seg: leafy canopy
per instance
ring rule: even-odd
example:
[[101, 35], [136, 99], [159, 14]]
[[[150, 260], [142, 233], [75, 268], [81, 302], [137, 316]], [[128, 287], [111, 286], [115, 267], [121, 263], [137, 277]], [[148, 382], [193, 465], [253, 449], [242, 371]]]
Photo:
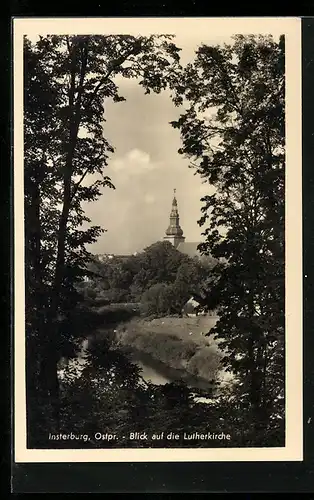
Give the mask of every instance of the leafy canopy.
[[214, 194], [203, 196], [202, 216], [199, 223], [204, 229], [205, 242], [201, 246], [202, 252], [219, 260], [213, 271], [213, 278], [203, 303], [210, 309], [218, 308], [220, 318], [213, 331], [226, 355], [224, 361], [226, 368], [234, 373], [241, 388], [239, 395], [252, 409], [254, 422], [270, 421], [271, 415], [283, 417], [284, 375], [284, 233], [285, 119], [284, 98], [285, 86], [284, 63], [284, 37], [277, 42], [272, 36], [234, 36], [233, 44], [221, 46], [202, 45], [198, 50], [194, 61], [187, 66], [176, 86], [175, 104], [186, 108], [177, 120], [171, 124], [181, 132], [182, 146], [179, 152], [191, 159], [191, 165], [208, 185], [215, 186]]

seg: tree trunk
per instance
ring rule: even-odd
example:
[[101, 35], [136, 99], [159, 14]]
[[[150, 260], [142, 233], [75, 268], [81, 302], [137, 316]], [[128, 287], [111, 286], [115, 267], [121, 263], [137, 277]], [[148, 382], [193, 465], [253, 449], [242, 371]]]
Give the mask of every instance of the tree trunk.
[[[87, 53], [85, 50], [80, 70], [80, 79], [78, 87], [76, 89], [75, 79], [77, 67], [77, 55], [78, 45], [69, 47], [71, 54], [71, 83], [69, 91], [69, 139], [63, 178], [63, 195], [62, 210], [59, 222], [57, 241], [57, 254], [53, 286], [52, 290], [46, 340], [46, 359], [47, 363], [44, 369], [47, 377], [47, 389], [50, 396], [55, 405], [55, 418], [58, 423], [59, 417], [58, 407], [59, 395], [59, 385], [57, 372], [58, 358], [58, 347], [60, 335], [59, 328], [58, 315], [61, 303], [62, 285], [64, 277], [65, 265], [65, 253], [68, 219], [71, 206], [71, 183], [73, 172], [73, 160], [77, 141], [81, 115], [81, 101], [83, 90], [83, 84], [86, 70], [87, 58]], [[77, 95], [76, 102], [74, 97], [77, 89]]]
[[25, 212], [25, 223], [26, 261], [28, 264], [26, 270], [26, 291], [25, 295], [26, 303], [25, 313], [26, 319], [26, 374], [27, 396], [27, 420], [28, 436], [32, 436], [34, 430], [43, 425], [40, 400], [42, 401], [44, 390], [43, 383], [44, 379], [41, 376], [41, 364], [45, 326], [45, 314], [46, 306], [43, 285], [41, 254], [41, 235], [40, 204], [41, 200], [40, 185], [42, 180], [40, 166], [34, 165], [29, 188], [30, 200]]

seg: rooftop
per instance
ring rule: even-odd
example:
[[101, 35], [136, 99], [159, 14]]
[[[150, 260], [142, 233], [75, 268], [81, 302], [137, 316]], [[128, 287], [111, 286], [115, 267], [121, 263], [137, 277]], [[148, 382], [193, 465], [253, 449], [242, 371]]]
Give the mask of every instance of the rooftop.
[[177, 249], [178, 250], [183, 253], [191, 257], [198, 256], [200, 257], [201, 255], [199, 251], [197, 250], [197, 246], [198, 246], [200, 242], [182, 242], [178, 244]]
[[216, 260], [211, 256], [206, 255], [202, 255], [197, 248], [197, 246], [201, 243], [199, 242], [183, 242], [178, 244], [177, 249], [178, 250], [182, 253], [186, 254], [189, 258], [198, 257], [202, 263], [209, 263], [213, 265], [215, 264]]

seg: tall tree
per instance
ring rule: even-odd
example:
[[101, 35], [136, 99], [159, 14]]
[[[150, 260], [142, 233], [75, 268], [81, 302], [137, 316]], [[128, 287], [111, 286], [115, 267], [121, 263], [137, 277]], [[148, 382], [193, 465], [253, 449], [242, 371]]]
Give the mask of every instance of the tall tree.
[[199, 247], [204, 254], [210, 254], [219, 260], [213, 270], [215, 278], [207, 291], [206, 304], [209, 309], [218, 308], [220, 318], [213, 331], [225, 351], [224, 364], [237, 378], [242, 408], [248, 408], [253, 432], [262, 431], [284, 417], [284, 234], [285, 118], [284, 37], [277, 42], [270, 36], [235, 36], [232, 44], [214, 47], [203, 45], [197, 50], [194, 62], [188, 64], [177, 86], [174, 101], [177, 105], [186, 105], [186, 109], [172, 125], [180, 130], [183, 145], [179, 152], [191, 159], [191, 164], [206, 182], [216, 187], [214, 194], [203, 197], [202, 217], [198, 223], [204, 227], [205, 242]]
[[179, 62], [179, 51], [168, 36], [137, 37], [125, 35], [110, 35], [106, 36], [52, 36], [42, 37], [34, 44], [25, 38], [24, 50], [25, 114], [24, 126], [25, 148], [25, 220], [27, 271], [26, 291], [28, 303], [32, 306], [27, 312], [27, 320], [30, 325], [29, 332], [35, 332], [37, 344], [36, 356], [41, 367], [37, 383], [48, 398], [58, 400], [57, 364], [61, 341], [59, 323], [60, 314], [64, 314], [73, 307], [75, 296], [74, 281], [82, 278], [89, 255], [84, 245], [94, 241], [101, 232], [101, 227], [88, 227], [90, 221], [84, 214], [83, 203], [95, 200], [101, 193], [102, 186], [113, 188], [111, 181], [103, 172], [113, 148], [103, 135], [104, 99], [112, 99], [116, 102], [125, 100], [119, 93], [116, 77], [137, 78], [147, 94], [151, 91], [159, 92], [171, 82], [173, 66]]
[[177, 271], [183, 262], [189, 262], [189, 258], [180, 252], [168, 241], [158, 241], [148, 247], [142, 252], [136, 256], [137, 259], [140, 264], [140, 270], [134, 278], [132, 286], [132, 293], [136, 296], [141, 297], [142, 293], [149, 288], [154, 285], [162, 283], [169, 284], [175, 282]]

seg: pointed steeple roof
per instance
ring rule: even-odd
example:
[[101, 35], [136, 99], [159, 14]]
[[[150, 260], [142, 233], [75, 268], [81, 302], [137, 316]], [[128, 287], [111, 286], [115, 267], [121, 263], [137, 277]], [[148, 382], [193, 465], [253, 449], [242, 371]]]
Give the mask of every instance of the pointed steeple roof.
[[170, 222], [168, 227], [166, 231], [166, 235], [169, 236], [173, 236], [182, 237], [183, 235], [183, 231], [181, 227], [180, 228], [179, 217], [178, 206], [176, 196], [176, 189], [174, 189], [174, 195], [172, 203], [172, 208], [170, 214]]

